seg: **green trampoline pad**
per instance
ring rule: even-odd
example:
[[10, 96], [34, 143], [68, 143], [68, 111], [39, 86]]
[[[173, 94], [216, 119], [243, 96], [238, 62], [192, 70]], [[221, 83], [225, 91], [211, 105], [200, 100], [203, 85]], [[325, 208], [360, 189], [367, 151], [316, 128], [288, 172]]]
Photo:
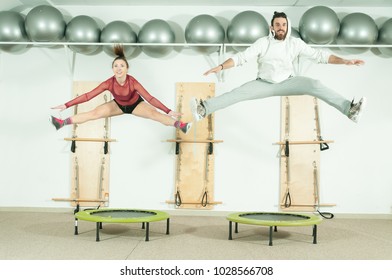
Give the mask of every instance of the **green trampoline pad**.
[[124, 209], [95, 209], [91, 210], [86, 210], [79, 212], [75, 213], [75, 218], [79, 219], [93, 222], [112, 223], [145, 223], [159, 221], [164, 220], [169, 218], [169, 214], [165, 212], [153, 210]]
[[248, 224], [266, 226], [304, 226], [315, 225], [321, 223], [322, 218], [318, 216], [307, 214], [286, 213], [274, 212], [242, 212], [238, 213], [234, 213], [227, 216], [227, 220], [238, 223], [244, 224]]
[[238, 233], [238, 223], [245, 224], [263, 226], [269, 226], [269, 246], [272, 246], [273, 228], [277, 231], [277, 227], [287, 226], [313, 226], [313, 244], [317, 244], [317, 224], [321, 223], [322, 219], [320, 216], [318, 216], [307, 214], [288, 213], [282, 212], [242, 212], [230, 214], [226, 217], [229, 222], [229, 240], [232, 240], [232, 223], [235, 222], [235, 233]]

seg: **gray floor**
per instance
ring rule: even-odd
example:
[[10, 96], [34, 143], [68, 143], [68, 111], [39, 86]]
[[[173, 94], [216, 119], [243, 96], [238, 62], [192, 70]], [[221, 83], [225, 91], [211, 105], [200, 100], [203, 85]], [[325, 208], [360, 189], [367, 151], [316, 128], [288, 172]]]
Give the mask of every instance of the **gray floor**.
[[324, 220], [318, 227], [318, 244], [312, 244], [312, 227], [281, 227], [274, 235], [274, 246], [268, 246], [268, 227], [239, 224], [239, 234], [233, 234], [233, 240], [228, 240], [228, 222], [224, 216], [189, 216], [171, 215], [170, 224], [170, 235], [165, 235], [166, 225], [165, 221], [150, 223], [150, 241], [145, 243], [145, 233], [140, 224], [104, 224], [100, 234], [101, 242], [95, 242], [95, 223], [79, 220], [79, 235], [74, 235], [74, 217], [71, 210], [67, 212], [20, 212], [0, 211], [0, 260], [7, 260], [263, 260], [392, 260], [392, 219], [350, 219], [336, 217], [330, 220]]

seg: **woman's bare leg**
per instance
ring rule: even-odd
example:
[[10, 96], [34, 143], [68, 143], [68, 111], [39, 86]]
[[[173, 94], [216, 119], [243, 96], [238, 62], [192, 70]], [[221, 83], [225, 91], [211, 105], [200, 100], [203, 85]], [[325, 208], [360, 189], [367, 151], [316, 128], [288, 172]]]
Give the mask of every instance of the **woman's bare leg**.
[[144, 118], [153, 120], [161, 123], [164, 125], [169, 126], [173, 126], [176, 121], [176, 120], [171, 117], [167, 115], [157, 111], [154, 107], [149, 104], [145, 102], [140, 102], [133, 111], [132, 114], [136, 116]]
[[80, 113], [71, 117], [71, 119], [72, 123], [79, 124], [84, 123], [88, 121], [115, 116], [120, 115], [124, 114], [123, 113], [116, 103], [113, 100], [111, 101], [103, 104], [90, 111], [82, 113]]
[[75, 124], [81, 124], [93, 120], [115, 116], [124, 114], [122, 111], [114, 101], [110, 101], [101, 105], [90, 111], [78, 114], [75, 115], [64, 120], [56, 118], [51, 115], [51, 121], [57, 130], [61, 128], [66, 125]]
[[149, 104], [145, 102], [140, 102], [133, 111], [132, 114], [136, 116], [144, 118], [153, 120], [159, 122], [164, 125], [169, 126], [173, 126], [179, 129], [184, 133], [186, 133], [190, 130], [192, 123], [184, 123], [175, 119], [168, 115], [162, 113], [158, 111], [152, 106]]

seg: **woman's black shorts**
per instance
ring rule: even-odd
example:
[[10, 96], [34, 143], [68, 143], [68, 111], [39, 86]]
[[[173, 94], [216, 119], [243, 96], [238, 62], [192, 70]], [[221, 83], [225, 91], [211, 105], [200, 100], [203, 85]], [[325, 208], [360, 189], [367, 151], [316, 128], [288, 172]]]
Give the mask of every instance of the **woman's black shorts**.
[[120, 104], [114, 99], [115, 102], [122, 111], [123, 113], [128, 114], [132, 114], [133, 110], [137, 107], [138, 104], [144, 101], [142, 98], [142, 97], [139, 96], [138, 100], [133, 104], [132, 105], [126, 106]]

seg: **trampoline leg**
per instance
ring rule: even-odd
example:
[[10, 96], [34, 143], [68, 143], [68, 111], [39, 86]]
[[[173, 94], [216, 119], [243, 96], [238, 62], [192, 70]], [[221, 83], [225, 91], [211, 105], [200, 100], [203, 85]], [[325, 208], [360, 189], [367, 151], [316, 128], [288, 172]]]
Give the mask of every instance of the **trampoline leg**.
[[99, 222], [100, 226], [99, 224], [100, 229], [103, 229], [102, 222]]
[[314, 225], [313, 228], [313, 244], [317, 244], [317, 225]]
[[79, 219], [75, 218], [75, 224], [74, 235], [78, 235], [78, 220]]
[[149, 241], [149, 222], [146, 222], [146, 237], [145, 241]]
[[274, 227], [270, 226], [269, 233], [269, 246], [272, 246], [273, 245], [272, 240], [273, 232], [273, 228]]
[[274, 226], [274, 231], [277, 232], [277, 226]]
[[227, 239], [232, 240], [232, 221], [229, 221], [229, 238]]
[[100, 222], [97, 222], [96, 225], [96, 242], [99, 242], [100, 241], [99, 232], [100, 226]]
[[167, 225], [166, 230], [166, 235], [169, 235], [169, 228], [170, 222], [170, 218], [168, 218], [166, 224]]
[[236, 221], [235, 226], [235, 233], [238, 233], [238, 224]]
[[145, 229], [145, 222], [142, 222], [142, 229]]

